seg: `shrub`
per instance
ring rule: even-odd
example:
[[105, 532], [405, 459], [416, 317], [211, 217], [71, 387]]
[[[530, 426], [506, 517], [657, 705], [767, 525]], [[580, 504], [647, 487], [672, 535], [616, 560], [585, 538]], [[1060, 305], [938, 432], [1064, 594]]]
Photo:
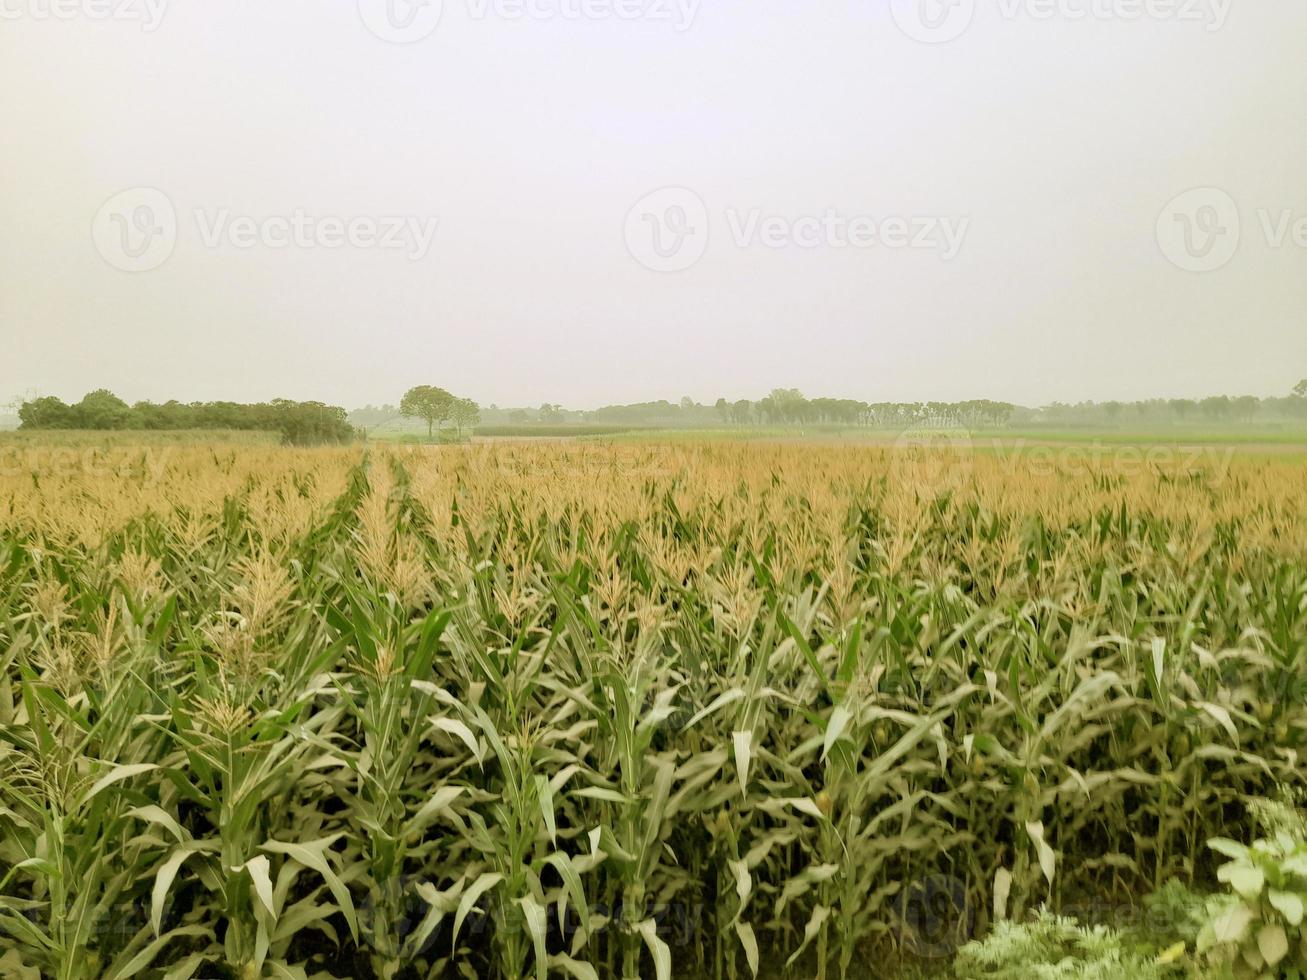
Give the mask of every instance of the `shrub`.
[[1042, 909], [1032, 922], [1025, 923], [999, 922], [991, 935], [982, 942], [970, 943], [959, 951], [955, 964], [955, 975], [963, 980], [1090, 980], [1154, 980], [1168, 975], [1168, 967], [1127, 948], [1120, 933], [1105, 926], [1083, 927], [1073, 919], [1057, 917]]
[[1260, 801], [1250, 808], [1269, 836], [1247, 847], [1231, 840], [1218, 838], [1209, 842], [1211, 848], [1231, 859], [1219, 869], [1218, 876], [1234, 893], [1213, 899], [1208, 906], [1208, 919], [1198, 937], [1198, 949], [1218, 968], [1222, 977], [1274, 978], [1285, 977], [1295, 980], [1307, 977], [1307, 929], [1302, 925], [1307, 904], [1307, 835], [1304, 819], [1290, 805]]

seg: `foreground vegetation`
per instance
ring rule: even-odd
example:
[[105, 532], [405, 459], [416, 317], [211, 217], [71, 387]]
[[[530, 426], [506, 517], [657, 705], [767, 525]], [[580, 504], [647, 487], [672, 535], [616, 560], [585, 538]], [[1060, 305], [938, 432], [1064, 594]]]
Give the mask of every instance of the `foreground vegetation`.
[[[1292, 915], [1307, 878], [1293, 833], [1267, 830], [1247, 803], [1303, 784], [1307, 737], [1307, 494], [1302, 460], [1164, 460], [1122, 470], [1095, 456], [1065, 468], [932, 450], [680, 442], [314, 449], [218, 444], [157, 451], [104, 447], [97, 466], [0, 471], [0, 975], [19, 977], [628, 977], [870, 976], [938, 965], [964, 976], [993, 976], [1041, 948], [1100, 958], [1104, 977], [1220, 970], [1273, 977], [1306, 960]], [[1057, 913], [1114, 927], [1149, 894], [1176, 913], [1157, 949], [1120, 948]], [[1233, 889], [1205, 932], [1169, 889]], [[1011, 929], [1044, 905], [1034, 938]]]

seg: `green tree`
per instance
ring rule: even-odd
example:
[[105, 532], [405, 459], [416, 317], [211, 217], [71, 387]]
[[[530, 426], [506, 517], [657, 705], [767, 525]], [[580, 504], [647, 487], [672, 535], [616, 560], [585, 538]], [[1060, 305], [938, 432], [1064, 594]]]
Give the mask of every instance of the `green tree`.
[[427, 386], [417, 386], [405, 393], [400, 405], [400, 414], [407, 418], [420, 418], [428, 423], [428, 439], [432, 438], [435, 426], [449, 419], [455, 399], [449, 392], [439, 387]]
[[764, 401], [770, 404], [770, 415], [777, 421], [784, 423], [796, 423], [805, 421], [808, 404], [803, 394], [798, 389], [774, 389]]
[[1260, 400], [1254, 396], [1240, 396], [1232, 400], [1232, 412], [1239, 421], [1250, 421], [1255, 417], [1260, 407]]
[[1224, 420], [1229, 418], [1232, 410], [1232, 404], [1229, 396], [1212, 396], [1202, 400], [1200, 407], [1207, 416], [1215, 420]]
[[461, 438], [463, 429], [475, 427], [481, 420], [479, 406], [471, 399], [462, 398], [454, 400], [451, 411], [451, 417], [458, 430], [459, 437]]
[[295, 445], [310, 445], [322, 443], [347, 442], [355, 436], [355, 429], [348, 424], [345, 409], [318, 402], [301, 402], [279, 399], [273, 401], [270, 406], [274, 428], [281, 433], [285, 443]]
[[106, 389], [99, 389], [89, 393], [76, 405], [72, 408], [77, 424], [80, 428], [97, 430], [124, 429], [132, 427], [132, 410], [127, 403]]
[[1295, 386], [1292, 392], [1294, 396], [1299, 397], [1307, 398], [1307, 379], [1304, 379]]
[[72, 409], [57, 397], [47, 396], [24, 402], [18, 410], [21, 428], [41, 430], [46, 429], [63, 429], [75, 427], [75, 418]]

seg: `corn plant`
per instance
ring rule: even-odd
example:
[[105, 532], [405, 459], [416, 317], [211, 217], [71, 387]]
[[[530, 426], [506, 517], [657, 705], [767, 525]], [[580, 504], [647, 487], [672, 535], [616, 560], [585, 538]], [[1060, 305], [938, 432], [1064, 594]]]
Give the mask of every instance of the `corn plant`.
[[[1227, 886], [1255, 918], [1227, 921], [1203, 941], [1218, 965], [1268, 971], [1294, 963], [1295, 850], [1276, 844], [1224, 846], [1226, 871], [1205, 842], [1259, 840], [1247, 800], [1307, 783], [1307, 540], [1303, 468], [1292, 459], [1236, 458], [1221, 472], [1204, 463], [1166, 462], [1117, 473], [1110, 455], [1063, 467], [979, 452], [940, 492], [916, 484], [894, 449], [695, 440], [328, 449], [173, 440], [164, 459], [126, 438], [91, 450], [94, 472], [41, 458], [0, 478], [0, 972], [23, 977], [576, 977], [864, 976], [895, 972], [899, 958], [944, 952], [992, 928], [1014, 949], [1028, 913], [1089, 899], [1125, 903], [1170, 881], [1199, 889]], [[950, 919], [935, 937], [921, 903], [944, 894]]]

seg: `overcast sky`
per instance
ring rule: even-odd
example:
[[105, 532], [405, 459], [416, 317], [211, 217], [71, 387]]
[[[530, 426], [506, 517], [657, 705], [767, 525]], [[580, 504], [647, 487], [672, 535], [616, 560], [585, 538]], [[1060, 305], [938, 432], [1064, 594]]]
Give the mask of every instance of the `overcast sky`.
[[72, 399], [103, 385], [133, 400], [314, 398], [348, 406], [397, 401], [407, 387], [428, 382], [497, 405], [758, 397], [774, 386], [875, 401], [991, 397], [1023, 403], [1224, 393], [1284, 394], [1307, 373], [1307, 5], [1289, 0], [632, 0], [449, 0], [411, 8], [405, 0], [0, 0], [0, 401], [31, 390]]

